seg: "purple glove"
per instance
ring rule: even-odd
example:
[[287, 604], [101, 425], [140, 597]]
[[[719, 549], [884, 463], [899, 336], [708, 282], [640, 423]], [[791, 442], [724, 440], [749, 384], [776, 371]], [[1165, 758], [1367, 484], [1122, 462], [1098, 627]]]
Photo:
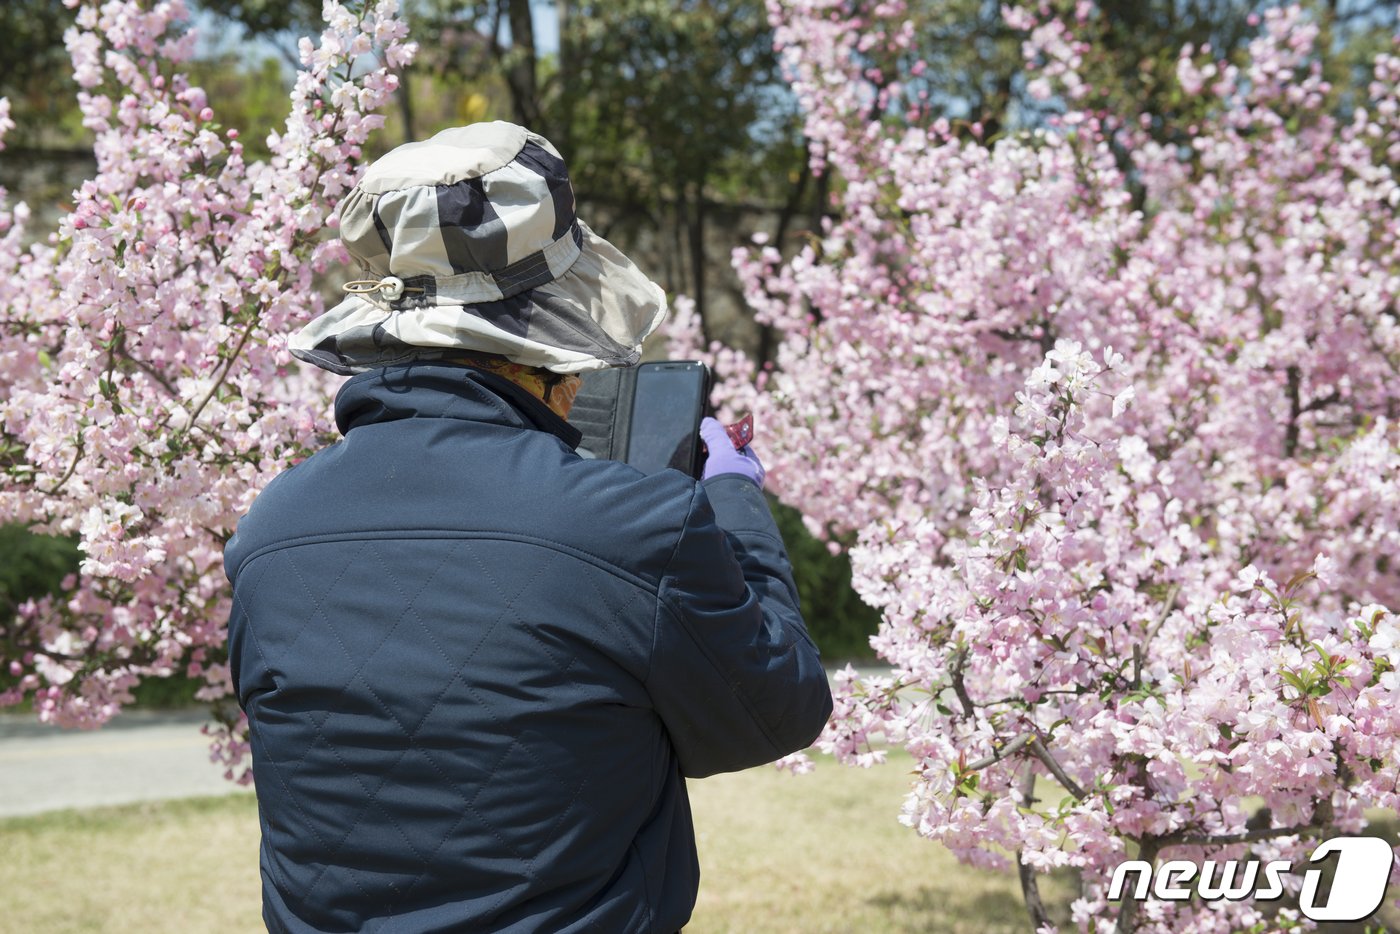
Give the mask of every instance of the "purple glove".
[[702, 481], [721, 475], [732, 474], [743, 476], [762, 488], [766, 474], [764, 467], [749, 445], [737, 450], [724, 426], [713, 417], [706, 417], [701, 422], [699, 433], [708, 450], [701, 477]]

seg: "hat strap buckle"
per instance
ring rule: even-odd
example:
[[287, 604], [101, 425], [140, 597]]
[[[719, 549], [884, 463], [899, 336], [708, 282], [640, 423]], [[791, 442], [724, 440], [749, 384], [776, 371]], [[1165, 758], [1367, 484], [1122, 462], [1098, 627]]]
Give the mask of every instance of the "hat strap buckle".
[[381, 298], [391, 301], [396, 301], [406, 292], [424, 292], [422, 287], [407, 287], [401, 278], [394, 276], [387, 276], [377, 280], [371, 279], [359, 279], [346, 282], [342, 287], [343, 291], [350, 294], [368, 294], [379, 291]]

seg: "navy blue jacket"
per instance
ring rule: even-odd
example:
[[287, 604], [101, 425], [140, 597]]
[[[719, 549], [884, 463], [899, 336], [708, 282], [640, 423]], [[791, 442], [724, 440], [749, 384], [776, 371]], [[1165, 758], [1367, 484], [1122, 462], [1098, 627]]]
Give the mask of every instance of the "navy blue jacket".
[[234, 593], [229, 642], [233, 683], [249, 721], [261, 826], [264, 917], [270, 931], [674, 932], [691, 916], [699, 875], [684, 777], [746, 768], [800, 749], [813, 741], [832, 709], [826, 678], [802, 621], [785, 551], [761, 492], [749, 481], [731, 474], [699, 483], [673, 470], [647, 476], [621, 463], [579, 457], [576, 430], [513, 385], [465, 367], [435, 363], [380, 369], [348, 380], [337, 397], [336, 418], [345, 438], [271, 481], [242, 520], [224, 555]]

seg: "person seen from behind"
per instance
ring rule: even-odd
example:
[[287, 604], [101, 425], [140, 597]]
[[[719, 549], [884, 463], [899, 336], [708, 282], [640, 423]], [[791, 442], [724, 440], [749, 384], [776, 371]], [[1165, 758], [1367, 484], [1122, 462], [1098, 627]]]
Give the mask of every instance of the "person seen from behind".
[[340, 207], [340, 237], [364, 270], [341, 303], [305, 326], [289, 343], [295, 357], [349, 377], [336, 395], [335, 420], [343, 438], [275, 478], [255, 500], [224, 552], [234, 596], [229, 625], [230, 668], [237, 698], [247, 716], [259, 809], [264, 921], [272, 932], [676, 932], [690, 919], [700, 878], [685, 779], [756, 766], [810, 745], [832, 711], [828, 683], [802, 619], [786, 551], [763, 496], [764, 468], [749, 448], [736, 451], [713, 418], [701, 424], [709, 452], [700, 481], [672, 469], [646, 475], [623, 463], [582, 457], [568, 416], [583, 373], [638, 364], [642, 341], [665, 316], [665, 293], [574, 215], [574, 195], [560, 154], [538, 134], [498, 121], [452, 129], [393, 150], [371, 165]]

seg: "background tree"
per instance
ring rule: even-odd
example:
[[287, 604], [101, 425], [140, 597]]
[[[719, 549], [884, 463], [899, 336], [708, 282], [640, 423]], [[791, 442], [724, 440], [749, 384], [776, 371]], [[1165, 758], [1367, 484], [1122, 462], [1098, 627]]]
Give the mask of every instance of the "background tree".
[[200, 0], [198, 8], [214, 13], [239, 24], [252, 35], [265, 37], [290, 32], [305, 34], [322, 22], [322, 5], [316, 0]]
[[[794, 108], [781, 78], [764, 7], [756, 0], [696, 0], [667, 4], [643, 0], [612, 0], [579, 3], [562, 0], [551, 7], [533, 7], [525, 0], [487, 0], [466, 5], [424, 1], [415, 8], [417, 34], [458, 36], [474, 28], [486, 42], [454, 42], [426, 52], [419, 67], [504, 87], [507, 98], [498, 114], [539, 129], [567, 153], [579, 198], [603, 233], [630, 251], [649, 253], [668, 289], [693, 295], [710, 329], [711, 279], [728, 280], [731, 298], [738, 290], [720, 257], [766, 219], [735, 220], [734, 210], [780, 213], [800, 172], [800, 145]], [[546, 51], [537, 39], [543, 17], [552, 17], [558, 48]], [[711, 243], [717, 214], [723, 222], [720, 250]]]
[[73, 24], [73, 13], [59, 0], [16, 0], [0, 6], [0, 95], [9, 99], [16, 128], [7, 143], [9, 149], [72, 144], [75, 131], [82, 133], [77, 121], [55, 121], [53, 117], [72, 113], [72, 67], [63, 40], [65, 30]]

